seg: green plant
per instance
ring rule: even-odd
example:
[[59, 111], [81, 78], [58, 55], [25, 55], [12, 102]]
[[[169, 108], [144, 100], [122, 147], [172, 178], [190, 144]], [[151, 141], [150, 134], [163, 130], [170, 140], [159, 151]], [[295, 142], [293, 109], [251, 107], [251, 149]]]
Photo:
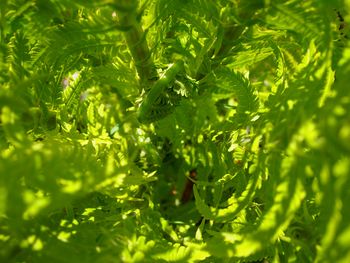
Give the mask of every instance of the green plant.
[[350, 78], [350, 50], [348, 36], [350, 2], [346, 0], [270, 1], [221, 0], [217, 1], [191, 0], [100, 0], [96, 1], [68, 0], [1, 0], [0, 8], [0, 262], [324, 262], [350, 262], [350, 210], [346, 208], [350, 200], [350, 98], [347, 86]]

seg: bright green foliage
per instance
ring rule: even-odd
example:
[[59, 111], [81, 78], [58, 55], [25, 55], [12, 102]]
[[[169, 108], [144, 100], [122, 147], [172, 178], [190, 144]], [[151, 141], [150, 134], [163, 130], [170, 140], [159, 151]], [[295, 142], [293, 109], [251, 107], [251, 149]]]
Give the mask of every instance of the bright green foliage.
[[350, 90], [350, 47], [349, 42], [350, 0], [263, 1], [259, 0], [95, 0], [0, 0], [0, 262], [301, 262], [350, 262]]

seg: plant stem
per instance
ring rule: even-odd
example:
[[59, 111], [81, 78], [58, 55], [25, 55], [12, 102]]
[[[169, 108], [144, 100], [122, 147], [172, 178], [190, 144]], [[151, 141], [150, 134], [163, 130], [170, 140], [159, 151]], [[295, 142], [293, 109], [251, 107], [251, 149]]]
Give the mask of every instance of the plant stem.
[[154, 64], [151, 55], [146, 39], [146, 35], [137, 19], [137, 0], [125, 0], [121, 1], [118, 1], [118, 4], [128, 6], [133, 6], [136, 8], [124, 8], [128, 11], [119, 12], [119, 23], [124, 27], [129, 29], [123, 33], [128, 47], [132, 56], [139, 77], [140, 83], [140, 88], [145, 90], [149, 90], [153, 82], [158, 79], [158, 75]]

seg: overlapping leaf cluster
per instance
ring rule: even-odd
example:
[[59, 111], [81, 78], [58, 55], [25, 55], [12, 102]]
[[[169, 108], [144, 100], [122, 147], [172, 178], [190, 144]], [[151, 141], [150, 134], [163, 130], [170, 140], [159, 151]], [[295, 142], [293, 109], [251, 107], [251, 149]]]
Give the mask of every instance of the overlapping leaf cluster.
[[[350, 1], [266, 1], [142, 0], [138, 1], [2, 0], [0, 7], [0, 262], [323, 262], [350, 262], [350, 210], [346, 208], [350, 200], [350, 94], [347, 87], [350, 80], [350, 48], [348, 40]], [[194, 180], [193, 193], [188, 186]]]

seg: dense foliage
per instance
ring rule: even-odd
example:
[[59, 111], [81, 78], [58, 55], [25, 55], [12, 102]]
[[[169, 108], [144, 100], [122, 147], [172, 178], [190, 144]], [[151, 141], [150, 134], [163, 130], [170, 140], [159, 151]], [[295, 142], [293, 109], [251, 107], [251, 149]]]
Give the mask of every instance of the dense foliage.
[[350, 21], [350, 0], [344, 0], [245, 0], [95, 0], [0, 0], [0, 262], [257, 262], [350, 262], [350, 94], [350, 48], [347, 34]]

